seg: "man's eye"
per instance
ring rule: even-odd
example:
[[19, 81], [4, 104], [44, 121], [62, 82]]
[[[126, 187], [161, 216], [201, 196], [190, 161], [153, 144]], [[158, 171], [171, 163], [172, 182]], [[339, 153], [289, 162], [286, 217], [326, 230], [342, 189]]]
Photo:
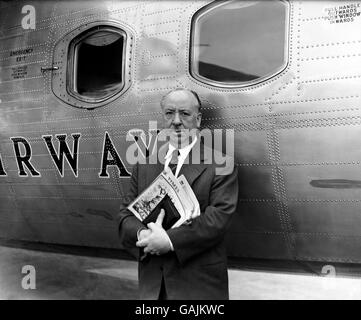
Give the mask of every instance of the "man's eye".
[[186, 112], [182, 112], [181, 115], [185, 117], [187, 117], [191, 114], [187, 112]]

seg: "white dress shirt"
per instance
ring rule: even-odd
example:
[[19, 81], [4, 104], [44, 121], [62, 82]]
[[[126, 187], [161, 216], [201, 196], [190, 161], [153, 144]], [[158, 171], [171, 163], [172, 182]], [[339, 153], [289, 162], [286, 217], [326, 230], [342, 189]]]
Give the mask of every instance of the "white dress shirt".
[[[191, 144], [188, 145], [180, 149], [178, 149], [179, 152], [178, 160], [175, 175], [175, 177], [177, 177], [183, 165], [185, 160], [193, 147], [197, 141], [197, 136], [195, 136], [194, 139]], [[167, 153], [165, 157], [165, 164], [164, 168], [168, 167], [171, 161], [173, 152], [177, 149], [171, 144], [169, 144], [169, 148]]]

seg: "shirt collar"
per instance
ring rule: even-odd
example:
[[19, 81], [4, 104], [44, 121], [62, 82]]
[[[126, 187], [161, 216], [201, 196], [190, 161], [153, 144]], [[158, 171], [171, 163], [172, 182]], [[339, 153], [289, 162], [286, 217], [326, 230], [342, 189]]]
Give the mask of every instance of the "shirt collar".
[[[192, 148], [196, 143], [198, 138], [195, 136], [191, 144], [188, 145], [182, 148], [178, 149], [181, 157], [186, 157], [189, 153]], [[172, 155], [173, 151], [177, 149], [171, 144], [169, 144], [169, 148], [167, 153], [165, 157], [165, 159], [169, 159]]]

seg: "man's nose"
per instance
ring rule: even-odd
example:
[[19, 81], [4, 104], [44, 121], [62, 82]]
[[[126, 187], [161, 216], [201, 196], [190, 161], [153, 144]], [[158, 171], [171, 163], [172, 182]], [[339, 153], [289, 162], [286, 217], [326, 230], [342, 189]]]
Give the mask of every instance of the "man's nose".
[[181, 120], [181, 119], [178, 112], [175, 112], [173, 122], [174, 125], [180, 125], [182, 123]]

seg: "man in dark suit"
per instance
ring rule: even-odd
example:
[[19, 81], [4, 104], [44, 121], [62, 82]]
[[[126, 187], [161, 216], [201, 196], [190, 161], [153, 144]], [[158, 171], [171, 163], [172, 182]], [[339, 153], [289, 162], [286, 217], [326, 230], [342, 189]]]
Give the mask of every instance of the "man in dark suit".
[[[147, 255], [144, 259], [139, 259], [139, 286], [141, 299], [229, 299], [228, 284], [227, 261], [225, 242], [225, 237], [232, 213], [235, 211], [238, 199], [238, 188], [237, 171], [234, 167], [233, 159], [227, 159], [225, 167], [221, 168], [215, 160], [220, 154], [202, 144], [197, 134], [191, 134], [190, 140], [187, 130], [198, 129], [201, 123], [200, 102], [198, 95], [194, 92], [183, 89], [178, 89], [169, 93], [162, 99], [161, 104], [164, 121], [164, 128], [170, 129], [170, 143], [164, 146], [166, 155], [164, 163], [150, 164], [135, 164], [131, 179], [131, 187], [121, 206], [119, 218], [119, 233], [121, 243], [126, 247], [133, 248], [137, 247], [142, 248]], [[160, 213], [156, 222], [150, 224], [146, 227], [126, 209], [129, 203], [135, 199], [161, 172], [165, 167], [171, 165], [172, 154], [176, 154], [177, 161], [175, 175], [183, 174], [192, 188], [200, 205], [201, 214], [181, 226], [167, 230], [163, 230], [162, 223], [164, 215], [164, 209]]]

